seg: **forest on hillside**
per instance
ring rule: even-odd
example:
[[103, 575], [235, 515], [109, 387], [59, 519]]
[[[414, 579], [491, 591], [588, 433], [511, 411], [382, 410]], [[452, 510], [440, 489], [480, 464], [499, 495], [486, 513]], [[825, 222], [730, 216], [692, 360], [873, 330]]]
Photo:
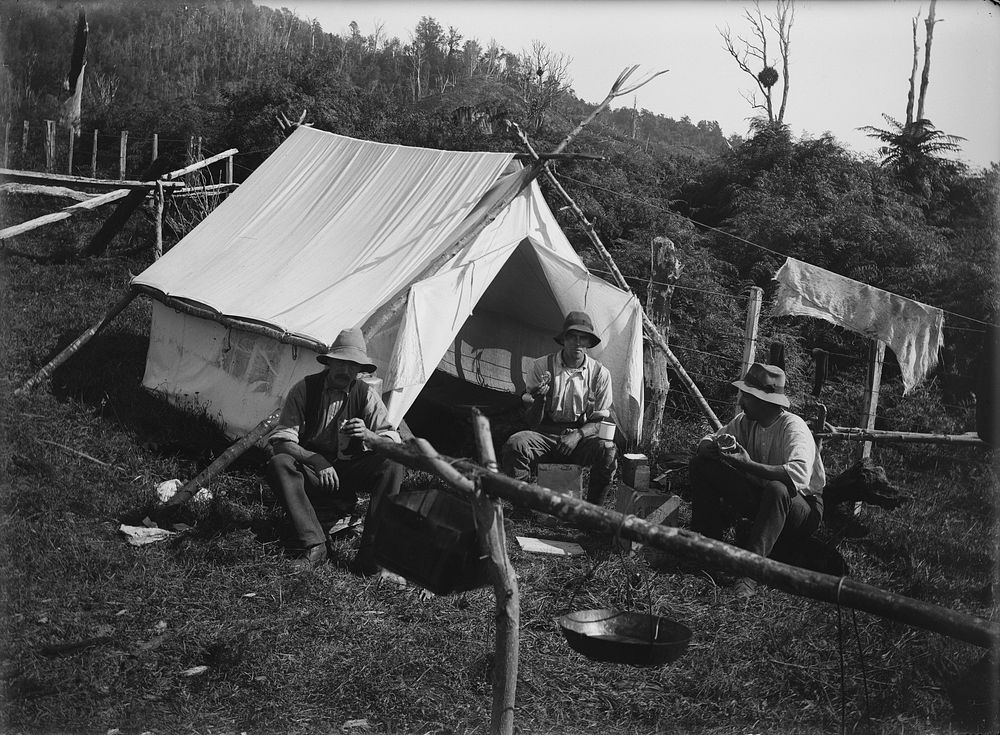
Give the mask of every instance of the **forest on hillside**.
[[[987, 324], [998, 322], [1000, 166], [977, 170], [938, 155], [942, 131], [909, 128], [884, 133], [881, 160], [860, 156], [829, 137], [795, 138], [785, 122], [756, 118], [748, 137], [726, 136], [715, 121], [677, 120], [623, 104], [603, 114], [572, 144], [573, 151], [603, 156], [605, 161], [559, 161], [556, 175], [585, 212], [643, 302], [650, 277], [650, 242], [666, 236], [675, 244], [681, 269], [672, 300], [670, 341], [689, 350], [685, 361], [700, 381], [733, 379], [713, 357], [723, 336], [743, 322], [742, 302], [729, 297], [755, 284], [771, 294], [772, 276], [787, 255], [946, 310], [945, 354], [927, 395], [959, 412], [968, 402]], [[0, 108], [16, 130], [24, 119], [35, 125], [60, 116], [79, 9], [85, 10], [89, 30], [81, 116], [82, 130], [130, 131], [131, 141], [160, 135], [162, 153], [181, 157], [191, 136], [200, 136], [205, 154], [238, 147], [237, 179], [250, 173], [284, 138], [276, 118], [304, 119], [318, 129], [384, 142], [463, 150], [520, 151], [520, 144], [503, 120], [520, 124], [539, 151], [553, 148], [594, 106], [573, 94], [571, 62], [543, 42], [519, 51], [477, 41], [442, 18], [423, 17], [408, 39], [361, 33], [355, 22], [346, 35], [333, 34], [286, 11], [257, 6], [250, 1], [141, 3], [111, 0], [78, 3], [2, 0], [0, 7]], [[815, 320], [795, 319], [782, 328], [805, 355], [816, 346], [844, 356], [864, 353], [864, 339]], [[556, 213], [574, 247], [600, 272], [583, 230], [568, 211]], [[898, 111], [871, 110], [871, 119]], [[12, 155], [11, 166], [31, 164]], [[609, 69], [609, 85], [619, 70]]]

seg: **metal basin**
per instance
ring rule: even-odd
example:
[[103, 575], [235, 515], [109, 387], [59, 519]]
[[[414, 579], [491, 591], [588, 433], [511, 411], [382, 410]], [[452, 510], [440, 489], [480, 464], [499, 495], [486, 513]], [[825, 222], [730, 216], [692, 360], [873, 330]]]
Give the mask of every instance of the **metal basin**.
[[570, 647], [590, 659], [596, 661], [642, 666], [659, 665], [674, 661], [684, 653], [693, 633], [686, 625], [659, 616], [608, 609], [594, 609], [573, 612], [560, 617], [557, 621]]

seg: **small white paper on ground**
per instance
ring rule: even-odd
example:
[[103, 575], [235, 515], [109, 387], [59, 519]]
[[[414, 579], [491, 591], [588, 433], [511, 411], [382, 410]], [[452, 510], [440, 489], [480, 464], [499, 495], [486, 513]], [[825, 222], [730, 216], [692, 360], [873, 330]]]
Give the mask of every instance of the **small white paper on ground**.
[[354, 719], [345, 721], [341, 727], [342, 731], [345, 731], [355, 729], [360, 729], [366, 731], [370, 730], [370, 726], [368, 720], [366, 719]]
[[132, 526], [121, 524], [119, 527], [119, 531], [126, 536], [129, 543], [135, 546], [140, 546], [164, 540], [176, 534], [169, 530], [158, 528], [150, 528], [142, 526]]
[[[183, 483], [178, 479], [172, 479], [160, 483], [155, 490], [156, 497], [161, 502], [166, 502], [172, 498], [183, 487]], [[206, 488], [200, 488], [191, 499], [196, 502], [206, 502], [212, 500], [213, 496], [210, 490]]]
[[180, 672], [180, 676], [190, 677], [199, 675], [204, 673], [208, 670], [208, 666], [200, 665], [201, 666], [196, 666]]
[[557, 555], [565, 555], [569, 556], [585, 554], [584, 549], [578, 544], [574, 542], [563, 541], [522, 536], [516, 536], [519, 545], [524, 551]]
[[181, 481], [178, 479], [171, 479], [160, 483], [156, 488], [155, 491], [157, 499], [161, 502], [166, 502], [178, 492], [182, 485]]

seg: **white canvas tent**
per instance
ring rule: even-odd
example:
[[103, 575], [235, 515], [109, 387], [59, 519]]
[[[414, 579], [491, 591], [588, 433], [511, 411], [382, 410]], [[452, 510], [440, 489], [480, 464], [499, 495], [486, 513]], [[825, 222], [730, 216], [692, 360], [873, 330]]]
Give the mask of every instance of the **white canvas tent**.
[[155, 297], [144, 385], [177, 403], [197, 406], [235, 435], [247, 431], [277, 407], [294, 382], [321, 369], [314, 357], [344, 328], [362, 326], [397, 293], [407, 293], [405, 306], [369, 339], [369, 349], [383, 381], [383, 395], [393, 421], [400, 421], [435, 368], [486, 388], [510, 392], [523, 390], [523, 370], [530, 360], [558, 348], [552, 340], [566, 311], [588, 310], [603, 341], [591, 354], [612, 370], [615, 410], [621, 432], [636, 440], [642, 423], [642, 310], [635, 297], [590, 274], [561, 231], [534, 182], [523, 190], [485, 229], [435, 272], [419, 277], [431, 262], [482, 221], [492, 201], [524, 180], [510, 153], [452, 152], [374, 143], [300, 127], [224, 202], [162, 258], [132, 280], [135, 287]]

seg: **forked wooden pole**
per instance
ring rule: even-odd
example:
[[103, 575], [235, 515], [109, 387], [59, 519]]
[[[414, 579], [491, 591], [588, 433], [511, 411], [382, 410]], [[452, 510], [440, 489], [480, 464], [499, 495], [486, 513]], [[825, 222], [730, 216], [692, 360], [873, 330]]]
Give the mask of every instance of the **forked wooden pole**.
[[[495, 594], [495, 626], [496, 630], [491, 721], [490, 735], [513, 735], [519, 644], [519, 591], [516, 575], [507, 553], [502, 505], [498, 500], [486, 495], [476, 482], [472, 496], [477, 521], [478, 537], [482, 553], [488, 560], [488, 567]], [[488, 419], [481, 412], [473, 408], [473, 429], [480, 464], [491, 472], [496, 472], [498, 468]]]
[[14, 395], [20, 395], [34, 388], [37, 384], [51, 376], [52, 372], [78, 351], [119, 314], [136, 296], [137, 292], [130, 288], [104, 315], [101, 320], [81, 335], [38, 371], [34, 376], [24, 383], [21, 387], [14, 391]]
[[987, 648], [1000, 647], [1000, 623], [897, 594], [850, 579], [806, 570], [776, 561], [684, 529], [652, 523], [632, 515], [626, 515], [535, 485], [514, 480], [499, 473], [492, 473], [473, 463], [441, 456], [427, 457], [428, 445], [424, 439], [420, 450], [412, 442], [402, 445], [386, 440], [374, 444], [375, 451], [403, 465], [434, 473], [457, 488], [472, 491], [472, 478], [478, 478], [484, 492], [520, 506], [556, 516], [579, 527], [593, 529], [643, 543], [656, 548], [716, 564], [731, 572], [750, 577], [788, 593], [860, 610]]

